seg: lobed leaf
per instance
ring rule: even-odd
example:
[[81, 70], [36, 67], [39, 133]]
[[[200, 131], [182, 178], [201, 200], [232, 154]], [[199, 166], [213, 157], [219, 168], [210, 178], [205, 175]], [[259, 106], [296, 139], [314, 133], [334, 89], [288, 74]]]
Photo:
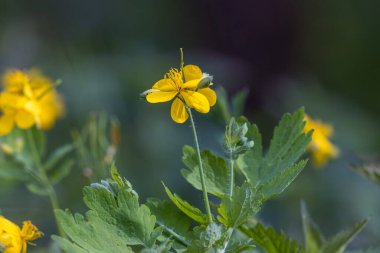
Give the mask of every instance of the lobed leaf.
[[263, 198], [262, 194], [253, 187], [248, 183], [244, 183], [241, 187], [235, 187], [232, 198], [228, 197], [223, 198], [221, 203], [217, 210], [221, 214], [217, 217], [220, 222], [227, 227], [231, 227], [236, 228], [242, 224], [250, 217], [256, 214], [260, 209], [262, 204]]
[[[255, 125], [249, 124], [247, 136], [254, 140], [255, 146], [240, 157], [237, 162], [238, 166], [251, 184], [263, 190], [266, 200], [284, 191], [300, 172], [306, 164], [306, 161], [302, 161], [297, 164], [295, 164], [300, 157], [305, 151], [311, 139], [312, 132], [304, 134], [304, 109], [302, 108], [292, 114], [285, 114], [276, 128], [267, 153], [264, 158], [262, 151], [262, 142], [260, 133]], [[240, 120], [247, 120], [243, 118]]]
[[260, 186], [260, 189], [265, 197], [265, 199], [267, 199], [271, 197], [279, 194], [283, 192], [294, 180], [304, 168], [306, 165], [308, 160], [302, 160], [297, 163], [291, 166], [286, 168], [280, 172], [276, 174], [269, 180], [264, 183]]
[[185, 245], [189, 245], [192, 239], [191, 237], [190, 228], [192, 220], [182, 212], [175, 207], [172, 202], [166, 201], [161, 201], [157, 199], [149, 198], [147, 204], [147, 205], [155, 216], [157, 220], [157, 224], [164, 228], [167, 233], [172, 236]]
[[137, 196], [128, 188], [122, 188], [118, 189], [117, 195], [103, 187], [84, 187], [84, 199], [85, 203], [90, 209], [84, 217], [78, 214], [74, 216], [71, 213], [60, 210], [56, 210], [56, 215], [64, 231], [70, 240], [66, 240], [58, 237], [54, 237], [61, 247], [69, 252], [87, 252], [96, 253], [104, 252], [108, 253], [125, 252], [133, 252], [129, 246], [132, 245], [141, 245], [148, 249], [154, 247], [155, 242], [162, 232], [161, 228], [155, 228], [156, 217], [150, 214], [149, 208], [144, 205], [139, 205]]
[[[223, 158], [216, 155], [210, 151], [206, 150], [201, 152], [202, 163], [204, 172], [205, 180], [207, 187], [207, 191], [212, 194], [220, 197], [224, 196], [227, 188], [228, 180], [227, 166], [225, 161]], [[202, 191], [202, 187], [200, 178], [198, 161], [196, 151], [192, 147], [185, 145], [183, 148], [183, 155], [182, 159], [184, 164], [189, 168], [187, 169], [182, 169], [181, 173], [185, 179], [197, 189]]]
[[262, 224], [258, 223], [254, 228], [245, 230], [246, 235], [255, 241], [261, 248], [265, 250], [266, 253], [305, 253], [303, 247], [298, 243], [290, 238], [286, 236], [286, 235], [282, 230], [280, 233], [276, 232], [273, 228], [269, 226], [265, 228]]
[[171, 200], [175, 206], [185, 214], [192, 219], [197, 222], [201, 224], [208, 224], [208, 219], [207, 215], [203, 214], [198, 208], [194, 207], [190, 204], [187, 202], [183, 200], [176, 194], [172, 194], [170, 190], [164, 185], [165, 190], [168, 196]]
[[97, 223], [98, 220], [91, 219], [87, 220], [81, 215], [77, 213], [74, 217], [69, 211], [56, 210], [55, 213], [64, 231], [68, 237], [67, 239], [56, 236], [51, 237], [59, 244], [59, 246], [67, 252], [74, 253], [118, 253], [122, 252], [129, 253], [133, 253], [132, 249], [127, 246], [123, 236], [120, 236], [117, 230], [112, 227], [99, 225]]
[[116, 227], [121, 233], [126, 235], [129, 245], [134, 245], [138, 244], [143, 245], [147, 245], [155, 226], [156, 219], [150, 212], [149, 208], [145, 205], [139, 205], [138, 198], [127, 189], [123, 188], [119, 190], [117, 198], [110, 192], [103, 188], [84, 187], [84, 202], [91, 210], [86, 216], [94, 216], [94, 218], [98, 217], [103, 221], [104, 225]]
[[351, 227], [347, 229], [342, 231], [326, 242], [323, 246], [320, 252], [323, 253], [343, 253], [345, 250], [347, 246], [358, 233], [364, 228], [368, 221], [369, 220], [365, 219], [355, 224]]
[[66, 144], [68, 145], [64, 145], [56, 149], [49, 157], [44, 164], [44, 166], [45, 170], [50, 170], [56, 167], [57, 164], [72, 151], [74, 150], [74, 148], [73, 144]]
[[304, 234], [305, 240], [305, 246], [307, 253], [318, 253], [322, 247], [325, 242], [325, 239], [323, 235], [320, 231], [318, 227], [311, 218], [307, 210], [306, 204], [303, 202], [301, 202], [301, 211], [303, 227]]

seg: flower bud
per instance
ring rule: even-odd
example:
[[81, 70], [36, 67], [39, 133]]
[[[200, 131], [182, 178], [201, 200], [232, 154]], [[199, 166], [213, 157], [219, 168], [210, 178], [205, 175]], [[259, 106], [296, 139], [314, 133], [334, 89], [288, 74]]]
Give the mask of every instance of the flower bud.
[[206, 73], [203, 73], [202, 78], [198, 84], [197, 88], [200, 89], [206, 88], [212, 85], [213, 78], [214, 77]]
[[253, 140], [249, 140], [247, 136], [246, 135], [248, 132], [248, 126], [246, 122], [242, 124], [238, 122], [233, 118], [231, 118], [230, 123], [227, 125], [224, 140], [224, 147], [227, 153], [232, 156], [232, 159], [237, 159], [239, 155], [244, 153], [255, 145]]

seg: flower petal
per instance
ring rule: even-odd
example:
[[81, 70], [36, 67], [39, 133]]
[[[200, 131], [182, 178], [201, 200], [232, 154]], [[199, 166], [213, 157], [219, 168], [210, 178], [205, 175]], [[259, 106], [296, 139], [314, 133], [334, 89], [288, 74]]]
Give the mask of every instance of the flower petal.
[[[0, 118], [0, 135], [5, 135], [11, 132], [14, 126], [14, 118], [13, 114], [3, 114]], [[0, 226], [1, 224], [1, 215], [0, 217]]]
[[209, 102], [206, 97], [202, 94], [198, 92], [190, 91], [182, 91], [181, 94], [188, 105], [196, 110], [201, 113], [208, 113], [210, 110], [210, 106]]
[[150, 103], [154, 103], [165, 102], [172, 100], [177, 94], [179, 92], [175, 91], [164, 92], [162, 91], [156, 91], [151, 93], [150, 93], [146, 96], [146, 100]]
[[194, 65], [187, 65], [185, 66], [184, 66], [183, 70], [186, 82], [196, 79], [201, 79], [202, 77], [202, 72], [200, 68], [198, 66]]
[[4, 232], [13, 236], [19, 236], [21, 231], [19, 227], [15, 224], [9, 220], [5, 218], [6, 217], [0, 215], [0, 226]]
[[172, 91], [176, 91], [178, 90], [175, 84], [171, 79], [166, 79], [166, 78], [158, 81], [153, 85], [152, 89], [156, 89], [158, 90], [167, 92]]
[[200, 84], [201, 79], [194, 79], [189, 81], [188, 81], [182, 85], [182, 88], [187, 89], [193, 89], [195, 90], [198, 86], [199, 82]]
[[171, 106], [171, 116], [174, 121], [178, 123], [183, 123], [187, 120], [189, 116], [186, 110], [185, 106], [182, 101], [178, 98], [176, 98], [173, 102]]
[[209, 102], [210, 106], [214, 106], [216, 103], [217, 97], [215, 91], [210, 88], [202, 88], [204, 89], [200, 89], [196, 91], [202, 94], [206, 97]]
[[23, 129], [27, 129], [31, 127], [35, 124], [35, 118], [33, 114], [25, 110], [18, 110], [15, 116], [15, 120], [18, 127]]

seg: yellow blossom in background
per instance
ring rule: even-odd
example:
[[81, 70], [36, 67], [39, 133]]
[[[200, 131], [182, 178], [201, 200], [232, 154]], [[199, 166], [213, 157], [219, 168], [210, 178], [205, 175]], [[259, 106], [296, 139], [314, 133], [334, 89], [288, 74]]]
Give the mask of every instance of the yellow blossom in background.
[[201, 69], [195, 65], [185, 65], [182, 71], [174, 68], [169, 71], [164, 77], [164, 78], [155, 83], [151, 89], [143, 93], [149, 103], [154, 103], [167, 102], [173, 99], [174, 100], [171, 106], [171, 116], [174, 121], [178, 123], [183, 123], [187, 120], [189, 116], [185, 106], [187, 106], [201, 113], [207, 113], [210, 111], [210, 107], [215, 105], [216, 101], [216, 93], [208, 86], [212, 85], [212, 77], [206, 73], [202, 73]]
[[0, 215], [0, 247], [5, 247], [5, 251], [3, 253], [27, 253], [27, 246], [28, 242], [33, 241], [43, 236], [43, 233], [39, 231], [37, 227], [33, 225], [30, 221], [24, 221], [21, 229], [15, 224], [4, 217]]
[[331, 143], [329, 138], [333, 136], [333, 127], [330, 125], [322, 122], [318, 120], [312, 120], [309, 116], [305, 115], [306, 124], [303, 131], [307, 132], [311, 130], [314, 130], [312, 137], [312, 141], [310, 143], [308, 147], [309, 152], [311, 152], [313, 162], [316, 166], [321, 167], [323, 166], [331, 159], [337, 158], [339, 154], [339, 149], [335, 145]]
[[57, 119], [62, 115], [64, 110], [63, 103], [61, 98], [55, 89], [55, 83], [50, 79], [46, 77], [39, 71], [35, 69], [24, 71], [13, 69], [5, 72], [2, 79], [3, 90], [0, 94], [0, 110], [1, 114], [0, 119], [0, 135], [6, 135], [16, 126], [23, 129], [27, 129], [35, 125], [39, 128], [44, 129], [48, 129], [52, 127]]

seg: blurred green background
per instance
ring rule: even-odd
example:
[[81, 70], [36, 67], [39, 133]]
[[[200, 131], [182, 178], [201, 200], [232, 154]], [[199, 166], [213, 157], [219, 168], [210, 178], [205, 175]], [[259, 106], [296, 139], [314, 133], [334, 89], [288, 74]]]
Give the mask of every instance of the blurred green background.
[[[283, 195], [267, 203], [259, 215], [263, 221], [282, 229], [301, 240], [300, 200], [305, 200], [313, 216], [327, 236], [364, 217], [371, 217], [370, 223], [354, 242], [351, 247], [380, 246], [380, 187], [353, 172], [349, 165], [367, 157], [378, 157], [380, 145], [379, 119], [380, 111], [380, 32], [379, 1], [288, 1], [280, 0], [236, 2], [226, 1], [183, 1], [165, 0], [129, 1], [73, 0], [59, 1], [37, 0], [32, 1], [0, 0], [0, 69], [40, 67], [49, 77], [62, 79], [63, 83], [59, 88], [65, 99], [68, 114], [48, 134], [51, 148], [71, 140], [70, 130], [82, 128], [91, 112], [103, 111], [118, 118], [121, 124], [122, 143], [116, 161], [123, 174], [131, 181], [142, 199], [151, 196], [166, 198], [160, 181], [165, 182], [183, 197], [201, 205], [201, 194], [190, 187], [180, 176], [181, 162], [181, 149], [184, 144], [193, 144], [189, 124], [179, 125], [170, 120], [169, 104], [151, 105], [140, 99], [138, 94], [147, 89], [169, 69], [179, 65], [179, 47], [185, 49], [185, 62], [199, 65], [206, 72], [214, 75], [215, 88], [222, 85], [231, 95], [246, 87], [250, 91], [244, 113], [260, 127], [268, 144], [274, 127], [283, 113], [304, 106], [310, 115], [332, 123], [335, 129], [334, 143], [341, 148], [341, 156], [322, 170], [315, 170], [310, 165]], [[30, 194], [23, 185], [0, 182], [0, 207], [4, 215], [18, 222], [29, 218], [48, 235], [56, 231], [47, 199]], [[63, 207], [82, 212], [81, 188], [90, 183], [83, 176], [83, 167], [77, 166], [57, 188]], [[224, 127], [214, 112], [209, 115], [195, 115], [202, 147], [221, 151], [220, 144]]]

